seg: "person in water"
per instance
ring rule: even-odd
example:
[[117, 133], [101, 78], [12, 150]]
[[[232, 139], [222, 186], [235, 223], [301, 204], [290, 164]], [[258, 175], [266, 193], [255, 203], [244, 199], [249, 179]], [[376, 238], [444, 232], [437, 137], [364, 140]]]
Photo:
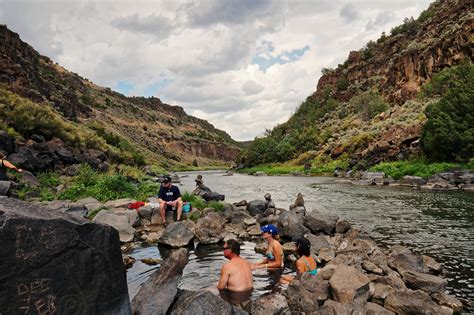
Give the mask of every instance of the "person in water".
[[266, 250], [265, 257], [263, 261], [256, 263], [252, 265], [252, 269], [259, 269], [263, 268], [270, 269], [281, 269], [284, 267], [283, 256], [283, 252], [282, 247], [279, 241], [278, 232], [277, 227], [271, 224], [266, 225], [261, 227], [261, 234], [264, 239], [268, 242], [268, 246]]
[[[296, 262], [296, 269], [297, 277], [300, 277], [303, 273], [307, 273], [311, 275], [317, 275], [317, 264], [315, 260], [311, 255], [310, 251], [311, 247], [311, 244], [308, 239], [303, 237], [296, 240], [295, 244], [295, 248], [299, 258]], [[289, 275], [283, 275], [282, 278], [282, 282], [290, 282], [294, 278]]]
[[249, 300], [253, 289], [253, 277], [250, 264], [249, 262], [240, 256], [240, 245], [236, 240], [232, 239], [225, 242], [223, 249], [225, 258], [230, 260], [222, 266], [219, 280], [217, 287], [222, 298], [231, 303], [237, 305]]
[[21, 173], [22, 169], [18, 168], [10, 162], [9, 161], [5, 159], [5, 155], [2, 153], [0, 153], [0, 195], [7, 195], [7, 194], [10, 189], [11, 185], [11, 183], [7, 175], [7, 169], [11, 169], [16, 171], [17, 172]]

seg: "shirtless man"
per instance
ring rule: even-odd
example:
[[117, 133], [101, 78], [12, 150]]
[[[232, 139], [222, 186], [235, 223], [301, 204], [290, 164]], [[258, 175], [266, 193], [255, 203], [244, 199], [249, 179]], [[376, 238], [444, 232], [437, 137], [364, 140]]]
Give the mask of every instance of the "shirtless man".
[[224, 251], [224, 256], [231, 261], [224, 264], [221, 269], [220, 279], [217, 286], [222, 298], [234, 304], [240, 304], [246, 300], [249, 300], [253, 289], [253, 278], [250, 263], [240, 256], [240, 244], [235, 240], [228, 240], [224, 245], [223, 249]]

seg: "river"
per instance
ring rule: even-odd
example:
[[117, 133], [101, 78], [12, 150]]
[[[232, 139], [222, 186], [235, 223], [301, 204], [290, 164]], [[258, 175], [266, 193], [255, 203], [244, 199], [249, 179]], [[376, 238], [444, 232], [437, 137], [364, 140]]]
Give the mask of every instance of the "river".
[[[474, 301], [474, 193], [459, 191], [423, 191], [410, 188], [375, 186], [358, 186], [330, 177], [264, 176], [258, 177], [240, 174], [225, 177], [223, 171], [206, 171], [204, 172], [180, 172], [181, 179], [180, 190], [191, 192], [194, 188], [196, 175], [201, 173], [205, 184], [213, 190], [226, 195], [226, 202], [235, 202], [243, 200], [263, 199], [264, 193], [270, 193], [277, 207], [287, 209], [299, 192], [303, 194], [307, 210], [318, 209], [324, 212], [331, 212], [349, 220], [356, 228], [369, 235], [383, 248], [400, 243], [415, 252], [428, 255], [444, 265], [448, 282], [448, 291], [459, 298]], [[196, 250], [191, 251], [190, 262], [184, 272], [181, 288], [196, 289], [214, 285], [218, 277], [218, 271], [223, 262], [222, 254], [220, 249], [209, 247], [200, 251]], [[128, 271], [129, 285], [132, 297], [139, 286], [154, 270], [140, 263]], [[253, 294], [259, 295], [269, 290], [268, 279], [258, 274], [257, 285], [262, 289]], [[245, 243], [244, 252], [253, 262], [261, 258], [252, 251], [253, 243]], [[137, 250], [136, 255], [140, 256], [149, 251], [155, 254], [147, 256], [159, 257], [159, 250], [155, 247]]]

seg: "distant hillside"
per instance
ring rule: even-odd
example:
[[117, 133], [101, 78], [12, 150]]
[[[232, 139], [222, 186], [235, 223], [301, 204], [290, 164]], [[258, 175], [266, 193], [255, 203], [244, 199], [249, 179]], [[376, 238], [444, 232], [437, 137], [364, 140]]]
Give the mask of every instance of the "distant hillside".
[[[81, 134], [73, 137], [86, 139], [70, 144], [76, 146], [74, 150], [84, 152], [91, 148], [102, 150], [108, 155], [115, 155], [135, 153], [155, 163], [165, 166], [180, 164], [190, 164], [195, 161], [200, 165], [213, 165], [233, 161], [240, 150], [238, 144], [226, 132], [217, 129], [208, 122], [186, 114], [182, 107], [165, 104], [155, 97], [127, 97], [108, 88], [101, 87], [80, 76], [65, 69], [37, 52], [29, 45], [21, 40], [19, 35], [9, 30], [5, 25], [0, 25], [0, 88], [4, 103], [9, 102], [4, 117], [0, 117], [0, 129], [6, 130], [26, 141], [31, 134], [19, 131], [24, 130], [14, 118], [15, 102], [24, 103], [26, 107], [37, 106], [50, 110], [52, 114], [69, 127], [69, 139], [76, 133]], [[61, 139], [61, 135], [49, 132], [40, 126], [35, 126], [32, 130], [47, 141], [56, 136]], [[63, 142], [69, 143], [63, 134]]]
[[[443, 93], [423, 93], [423, 86], [427, 87], [436, 74], [464, 61], [470, 64], [473, 60], [474, 18], [472, 1], [462, 0], [434, 1], [417, 19], [407, 18], [402, 25], [393, 28], [389, 34], [383, 34], [376, 42], [370, 41], [362, 50], [350, 52], [348, 59], [335, 69], [323, 69], [315, 92], [304, 101], [288, 121], [276, 127], [261, 138], [256, 138], [251, 147], [242, 154], [241, 161], [247, 165], [294, 160], [295, 164], [312, 163], [334, 163], [344, 168], [353, 167], [364, 168], [382, 161], [399, 160], [421, 155], [420, 138], [423, 125], [426, 121], [425, 110], [428, 105], [435, 103]], [[467, 110], [473, 112], [472, 101]], [[449, 81], [446, 73], [441, 80]]]

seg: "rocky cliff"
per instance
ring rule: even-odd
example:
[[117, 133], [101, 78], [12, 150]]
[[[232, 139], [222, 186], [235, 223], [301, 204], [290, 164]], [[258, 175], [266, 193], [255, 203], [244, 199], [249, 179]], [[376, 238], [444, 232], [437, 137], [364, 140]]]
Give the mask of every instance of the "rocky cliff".
[[[202, 165], [228, 162], [234, 160], [240, 150], [236, 142], [225, 132], [217, 129], [206, 121], [187, 115], [182, 107], [163, 104], [159, 98], [127, 97], [108, 88], [101, 87], [80, 76], [65, 69], [48, 58], [41, 55], [29, 45], [21, 40], [19, 36], [4, 25], [0, 25], [0, 84], [1, 88], [46, 107], [51, 107], [68, 122], [97, 134], [97, 127], [109, 135], [124, 139], [151, 161], [173, 164], [179, 163], [188, 164], [195, 160]], [[0, 121], [0, 128], [10, 127], [16, 131], [16, 126], [7, 121]]]
[[[314, 93], [307, 98], [288, 121], [274, 128], [265, 138], [259, 139], [245, 153], [242, 162], [251, 165], [267, 162], [281, 162], [293, 160], [298, 164], [321, 164], [337, 162], [338, 167], [347, 168], [356, 167], [363, 169], [380, 162], [407, 159], [419, 156], [421, 152], [420, 139], [423, 125], [426, 121], [425, 110], [428, 105], [436, 102], [442, 93], [423, 94], [423, 88], [430, 84], [433, 77], [464, 62], [471, 64], [474, 59], [474, 19], [473, 2], [468, 0], [439, 0], [433, 2], [417, 19], [408, 18], [400, 25], [392, 29], [388, 35], [384, 33], [377, 41], [371, 41], [360, 50], [350, 52], [347, 60], [334, 69], [324, 68]], [[268, 149], [277, 147], [277, 154]]]

